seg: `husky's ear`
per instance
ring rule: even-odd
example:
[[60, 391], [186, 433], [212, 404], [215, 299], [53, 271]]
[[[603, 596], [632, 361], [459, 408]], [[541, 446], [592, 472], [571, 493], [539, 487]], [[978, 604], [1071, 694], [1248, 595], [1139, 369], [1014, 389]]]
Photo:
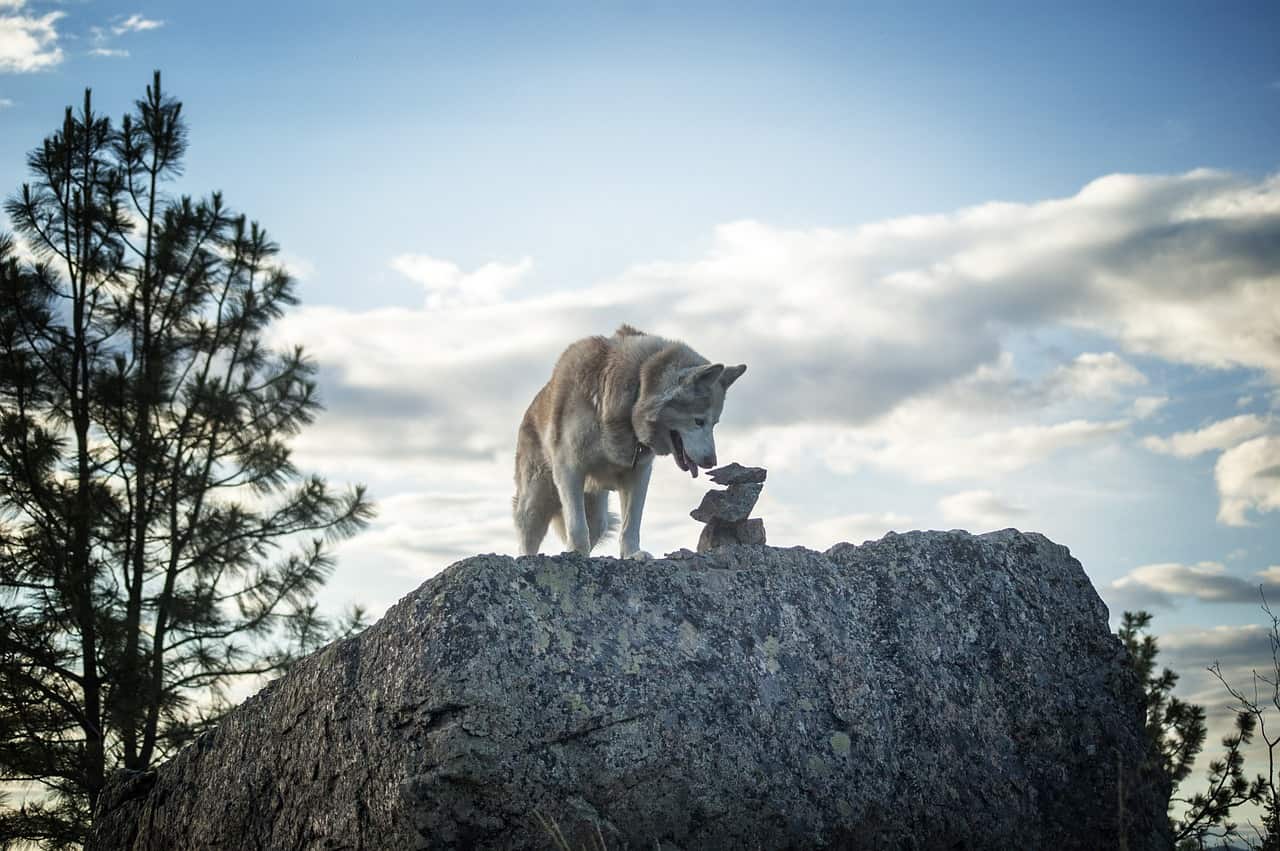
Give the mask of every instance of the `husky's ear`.
[[726, 389], [731, 385], [745, 372], [747, 367], [744, 363], [739, 365], [726, 367], [720, 377], [720, 383]]
[[686, 369], [682, 372], [680, 378], [682, 384], [691, 387], [701, 386], [708, 387], [720, 377], [725, 368], [723, 364], [706, 364]]

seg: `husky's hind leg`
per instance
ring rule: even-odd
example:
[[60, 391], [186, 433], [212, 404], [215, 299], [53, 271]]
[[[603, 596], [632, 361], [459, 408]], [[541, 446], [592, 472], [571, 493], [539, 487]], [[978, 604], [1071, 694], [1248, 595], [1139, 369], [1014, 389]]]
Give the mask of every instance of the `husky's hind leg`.
[[589, 543], [592, 550], [599, 541], [616, 527], [618, 518], [608, 512], [608, 491], [587, 491], [585, 495], [584, 502], [589, 535]]
[[513, 501], [513, 515], [519, 538], [521, 555], [532, 555], [538, 552], [552, 518], [559, 515], [559, 501], [554, 484], [549, 474], [535, 474], [529, 479], [518, 484], [517, 493]]

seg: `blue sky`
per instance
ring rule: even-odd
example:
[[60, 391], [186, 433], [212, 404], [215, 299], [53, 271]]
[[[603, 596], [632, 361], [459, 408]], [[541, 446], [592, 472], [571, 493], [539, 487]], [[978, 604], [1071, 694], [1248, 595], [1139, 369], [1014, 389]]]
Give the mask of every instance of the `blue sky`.
[[[1242, 672], [1265, 659], [1252, 586], [1280, 578], [1280, 88], [1280, 6], [1274, 3], [980, 4], [701, 4], [141, 3], [0, 1], [0, 189], [9, 193], [24, 179], [23, 158], [89, 85], [100, 108], [119, 116], [160, 67], [193, 131], [183, 190], [223, 190], [229, 202], [267, 225], [299, 279], [303, 307], [282, 322], [276, 339], [305, 342], [320, 361], [330, 413], [298, 442], [299, 460], [338, 479], [367, 481], [383, 510], [373, 530], [345, 548], [327, 601], [362, 600], [378, 611], [466, 552], [515, 549], [507, 511], [515, 424], [565, 343], [627, 322], [685, 339], [711, 358], [750, 365], [730, 396], [719, 432], [720, 456], [771, 467], [761, 511], [774, 543], [823, 546], [908, 528], [1039, 529], [1072, 548], [1113, 610], [1148, 606], [1193, 696], [1216, 699], [1197, 669], [1220, 655]], [[644, 533], [650, 550], [693, 544], [698, 530], [684, 515], [702, 492], [669, 465], [657, 471]]]
[[[324, 273], [308, 284], [308, 299], [367, 307], [411, 303], [416, 294], [384, 269], [370, 282], [370, 257], [429, 247], [466, 268], [500, 257], [536, 256], [532, 286], [558, 287], [602, 278], [633, 262], [693, 255], [715, 224], [751, 216], [787, 226], [850, 225], [898, 215], [946, 211], [994, 199], [1027, 201], [1070, 194], [1098, 175], [1114, 172], [1177, 172], [1206, 165], [1257, 174], [1272, 171], [1279, 91], [1274, 47], [1280, 13], [1273, 4], [1100, 4], [1091, 12], [1084, 4], [806, 4], [800, 13], [785, 4], [653, 4], [531, 5], [385, 3], [51, 4], [29, 0], [23, 14], [66, 13], [57, 23], [64, 60], [45, 73], [0, 76], [0, 96], [17, 102], [3, 113], [0, 168], [19, 169], [23, 152], [50, 127], [59, 109], [91, 84], [104, 107], [119, 113], [157, 67], [187, 105], [196, 143], [188, 163], [191, 188], [218, 187], [270, 226], [291, 252], [324, 258]], [[129, 57], [93, 58], [93, 26], [107, 29], [134, 14], [165, 23], [160, 29], [111, 36], [108, 49], [128, 50]], [[327, 250], [337, 231], [359, 234], [364, 253]]]

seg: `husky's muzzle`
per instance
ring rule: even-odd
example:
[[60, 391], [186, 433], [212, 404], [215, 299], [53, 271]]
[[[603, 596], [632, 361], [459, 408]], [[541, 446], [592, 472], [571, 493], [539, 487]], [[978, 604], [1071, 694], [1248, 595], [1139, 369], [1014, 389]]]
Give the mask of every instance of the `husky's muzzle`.
[[680, 469], [690, 473], [692, 477], [696, 479], [698, 475], [698, 465], [686, 451], [682, 440], [679, 434], [676, 430], [670, 430], [669, 434], [673, 449], [673, 454], [676, 462]]

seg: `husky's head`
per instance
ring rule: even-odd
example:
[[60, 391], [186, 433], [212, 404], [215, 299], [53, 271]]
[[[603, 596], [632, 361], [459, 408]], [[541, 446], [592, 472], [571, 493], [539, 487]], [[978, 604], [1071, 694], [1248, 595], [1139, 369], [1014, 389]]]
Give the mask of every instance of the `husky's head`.
[[745, 372], [746, 365], [703, 364], [685, 368], [676, 375], [674, 383], [668, 388], [650, 444], [656, 454], [672, 454], [679, 468], [697, 478], [699, 467], [710, 469], [717, 465], [713, 430], [720, 417], [727, 388]]

